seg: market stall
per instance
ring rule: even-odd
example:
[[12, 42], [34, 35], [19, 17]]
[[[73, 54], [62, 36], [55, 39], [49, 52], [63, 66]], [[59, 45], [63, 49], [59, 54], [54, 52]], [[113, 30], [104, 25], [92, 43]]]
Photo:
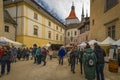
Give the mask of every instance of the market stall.
[[0, 37], [0, 42], [1, 44], [5, 43], [3, 44], [12, 46], [21, 47], [22, 45], [22, 43], [16, 42], [9, 39], [5, 37]]

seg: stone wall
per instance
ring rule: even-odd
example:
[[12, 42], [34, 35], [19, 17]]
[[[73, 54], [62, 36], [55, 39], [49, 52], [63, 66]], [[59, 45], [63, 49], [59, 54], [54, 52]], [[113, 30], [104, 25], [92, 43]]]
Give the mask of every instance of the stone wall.
[[91, 0], [90, 11], [90, 39], [97, 39], [99, 41], [103, 41], [107, 36], [107, 29], [108, 25], [113, 25], [113, 23], [116, 27], [115, 32], [116, 30], [115, 34], [115, 38], [116, 40], [120, 39], [120, 30], [119, 32], [120, 28], [120, 19], [119, 21], [120, 15], [120, 3], [119, 3], [110, 9], [106, 11], [105, 10], [105, 1], [107, 0]]

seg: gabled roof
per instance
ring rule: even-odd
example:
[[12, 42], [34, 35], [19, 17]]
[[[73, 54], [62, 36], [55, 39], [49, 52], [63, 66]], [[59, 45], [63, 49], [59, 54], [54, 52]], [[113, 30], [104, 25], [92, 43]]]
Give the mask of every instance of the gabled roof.
[[16, 21], [13, 19], [7, 10], [4, 10], [4, 22], [9, 23], [15, 25], [17, 25]]

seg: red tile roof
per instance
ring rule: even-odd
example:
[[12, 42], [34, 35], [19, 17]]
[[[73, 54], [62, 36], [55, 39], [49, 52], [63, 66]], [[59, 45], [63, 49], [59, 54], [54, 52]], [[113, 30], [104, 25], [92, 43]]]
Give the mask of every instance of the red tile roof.
[[69, 15], [66, 19], [72, 19], [77, 18], [74, 10], [71, 10], [70, 14]]

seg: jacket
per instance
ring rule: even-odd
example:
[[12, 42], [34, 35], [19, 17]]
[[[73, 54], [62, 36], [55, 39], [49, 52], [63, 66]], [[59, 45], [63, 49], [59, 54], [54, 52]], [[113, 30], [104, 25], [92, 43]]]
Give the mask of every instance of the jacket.
[[58, 55], [60, 57], [66, 56], [65, 55], [65, 51], [66, 50], [63, 49], [59, 50]]
[[1, 60], [7, 60], [11, 61], [11, 52], [9, 51], [4, 51], [4, 52], [1, 57]]
[[36, 54], [34, 55], [39, 56], [41, 53], [41, 49], [39, 47], [36, 51]]

